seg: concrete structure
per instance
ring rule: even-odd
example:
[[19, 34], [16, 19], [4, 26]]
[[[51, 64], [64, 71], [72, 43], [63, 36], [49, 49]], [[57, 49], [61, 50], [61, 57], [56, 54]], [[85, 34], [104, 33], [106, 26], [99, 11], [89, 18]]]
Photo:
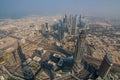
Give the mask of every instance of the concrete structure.
[[112, 63], [112, 59], [110, 55], [108, 54], [107, 53], [104, 57], [102, 62], [99, 68], [99, 76], [103, 78], [105, 78], [107, 74], [108, 74], [110, 70], [112, 65], [114, 65]]
[[39, 54], [40, 56], [43, 52], [43, 48], [42, 47], [38, 47], [35, 51], [35, 53]]
[[46, 28], [44, 24], [41, 25], [41, 30], [44, 35], [46, 32]]
[[50, 80], [54, 80], [55, 76], [54, 67], [53, 65], [44, 61], [42, 62], [40, 63], [42, 64], [40, 64], [43, 70], [50, 76]]
[[74, 35], [75, 35], [75, 31], [77, 26], [77, 15], [74, 15], [76, 16], [72, 17], [72, 27], [71, 34]]
[[48, 23], [45, 23], [46, 30], [48, 30]]
[[33, 59], [34, 61], [38, 62], [42, 59], [39, 57], [35, 56]]
[[85, 51], [84, 47], [85, 49], [85, 41], [86, 35], [84, 30], [82, 30], [80, 34], [78, 39], [77, 39], [75, 48], [75, 52], [73, 56], [74, 56], [74, 59], [75, 63], [80, 64], [81, 61], [84, 54], [84, 49]]
[[59, 40], [61, 41], [63, 39], [64, 35], [64, 30], [63, 23], [60, 19], [58, 26], [58, 30]]
[[49, 34], [50, 34], [49, 30], [46, 30], [46, 36], [45, 34], [46, 38], [49, 38]]

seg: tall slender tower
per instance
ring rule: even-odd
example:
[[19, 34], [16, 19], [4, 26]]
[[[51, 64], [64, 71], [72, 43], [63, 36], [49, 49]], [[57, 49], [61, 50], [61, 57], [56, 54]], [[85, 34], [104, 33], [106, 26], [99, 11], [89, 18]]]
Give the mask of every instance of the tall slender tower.
[[75, 49], [74, 58], [75, 63], [81, 64], [80, 63], [84, 54], [85, 46], [85, 41], [86, 37], [85, 30], [82, 30], [80, 33], [76, 43]]
[[69, 16], [68, 27], [68, 31], [71, 36], [72, 32], [72, 15]]
[[73, 67], [73, 71], [76, 73], [80, 72], [83, 67], [81, 64], [80, 64], [84, 54], [85, 48], [85, 41], [86, 35], [84, 30], [83, 29], [79, 35], [78, 39], [77, 39], [75, 48], [75, 52], [73, 56], [74, 60], [75, 63]]
[[58, 26], [58, 29], [59, 39], [61, 42], [64, 36], [64, 31], [63, 27], [63, 23], [60, 19], [59, 23], [60, 22]]
[[71, 34], [74, 35], [75, 35], [75, 31], [77, 24], [77, 15], [76, 15], [72, 17], [72, 29]]
[[81, 15], [79, 17], [79, 27], [82, 27]]
[[48, 30], [48, 23], [45, 23], [46, 30]]

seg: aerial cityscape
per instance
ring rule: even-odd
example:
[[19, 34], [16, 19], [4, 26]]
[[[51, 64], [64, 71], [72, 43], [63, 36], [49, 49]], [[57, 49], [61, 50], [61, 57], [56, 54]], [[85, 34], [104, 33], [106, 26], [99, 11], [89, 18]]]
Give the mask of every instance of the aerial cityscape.
[[[11, 2], [7, 3], [7, 1], [1, 1], [0, 5], [1, 9], [0, 13], [0, 80], [120, 80], [120, 20], [119, 15], [109, 14], [108, 16], [102, 14], [98, 16], [98, 14], [93, 14], [93, 16], [91, 12], [84, 12], [84, 7], [78, 8], [76, 9], [75, 7], [79, 7], [78, 5], [85, 2], [82, 2], [82, 0], [74, 2], [76, 6], [74, 7], [70, 7], [73, 3], [67, 4], [63, 4], [63, 8], [56, 9], [59, 7], [57, 6], [62, 6], [63, 0], [59, 5], [53, 0], [52, 4], [56, 3], [56, 7], [51, 9], [50, 5], [49, 0], [43, 1], [44, 5], [46, 4], [46, 10], [42, 10], [41, 9], [42, 13], [32, 13], [31, 11], [36, 12], [36, 7], [30, 8], [30, 11], [28, 10], [28, 6], [26, 6], [23, 0], [14, 3], [15, 0], [11, 0]], [[39, 3], [30, 0], [30, 4], [38, 5], [41, 4], [39, 7], [41, 7], [43, 3]], [[24, 14], [19, 15], [19, 10], [25, 12], [25, 14], [25, 16], [20, 16]], [[21, 9], [20, 6], [12, 9], [14, 7], [23, 2], [23, 6]], [[51, 10], [53, 12], [57, 9], [58, 13], [51, 14]], [[11, 6], [9, 4], [13, 5], [12, 8], [7, 7], [5, 7], [6, 5]], [[28, 12], [31, 14], [26, 15]], [[70, 8], [66, 8], [68, 5]], [[68, 11], [73, 8], [73, 13], [72, 10]], [[74, 12], [75, 8], [77, 11]], [[71, 2], [74, 0], [69, 0]], [[108, 2], [109, 4], [113, 2]], [[104, 4], [102, 5], [108, 7]], [[111, 6], [111, 10], [112, 8], [114, 6]], [[79, 13], [79, 9], [81, 9]], [[15, 13], [15, 15], [11, 13]]]

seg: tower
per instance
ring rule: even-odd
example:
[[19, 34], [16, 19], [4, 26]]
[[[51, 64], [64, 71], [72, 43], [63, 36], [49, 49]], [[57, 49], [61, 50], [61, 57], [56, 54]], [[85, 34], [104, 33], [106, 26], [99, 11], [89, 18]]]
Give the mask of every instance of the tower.
[[48, 30], [48, 23], [45, 23], [46, 30]]
[[41, 30], [42, 34], [45, 34], [46, 32], [46, 28], [44, 24], [41, 25]]
[[75, 31], [77, 26], [77, 15], [76, 15], [72, 17], [72, 29], [71, 34], [74, 35], [75, 35]]
[[99, 76], [103, 78], [107, 77], [106, 76], [110, 70], [113, 64], [112, 61], [112, 57], [108, 54], [107, 53], [104, 57], [102, 62], [99, 68]]
[[54, 66], [51, 64], [45, 61], [44, 61], [40, 63], [42, 69], [50, 76], [50, 80], [54, 80], [55, 76]]
[[74, 59], [75, 63], [80, 63], [84, 54], [85, 46], [85, 39], [86, 37], [85, 30], [82, 30], [80, 34], [79, 35], [78, 39], [77, 39], [75, 48]]
[[79, 27], [82, 27], [81, 15], [79, 17]]
[[74, 64], [73, 68], [73, 72], [77, 73], [81, 71], [83, 67], [81, 64], [82, 59], [85, 51], [85, 41], [86, 35], [84, 30], [83, 29], [79, 35], [78, 39], [76, 40], [75, 51], [73, 57], [75, 63]]
[[64, 36], [64, 30], [62, 21], [60, 19], [59, 23], [60, 22], [58, 25], [58, 31], [59, 39], [61, 42]]
[[63, 19], [63, 23], [67, 23], [67, 16], [66, 13]]

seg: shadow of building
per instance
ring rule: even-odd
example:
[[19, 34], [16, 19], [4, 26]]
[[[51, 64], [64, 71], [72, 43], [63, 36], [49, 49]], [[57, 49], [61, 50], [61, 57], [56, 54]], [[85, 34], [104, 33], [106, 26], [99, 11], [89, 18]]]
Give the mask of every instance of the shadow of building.
[[34, 74], [33, 74], [31, 69], [28, 64], [27, 64], [25, 55], [24, 55], [21, 47], [19, 43], [18, 42], [18, 47], [17, 52], [20, 58], [21, 62], [21, 66], [22, 70], [25, 80], [35, 80], [35, 78]]

